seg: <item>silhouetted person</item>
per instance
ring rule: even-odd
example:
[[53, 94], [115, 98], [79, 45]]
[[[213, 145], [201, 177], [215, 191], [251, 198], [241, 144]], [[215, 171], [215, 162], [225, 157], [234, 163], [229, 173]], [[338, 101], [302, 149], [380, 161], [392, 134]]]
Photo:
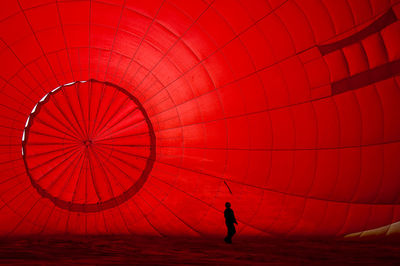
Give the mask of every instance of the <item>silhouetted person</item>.
[[227, 243], [232, 243], [232, 237], [236, 232], [235, 225], [233, 224], [238, 224], [235, 218], [233, 210], [231, 208], [231, 204], [228, 202], [226, 202], [225, 205], [226, 208], [224, 212], [225, 221], [227, 228], [227, 235], [224, 240]]

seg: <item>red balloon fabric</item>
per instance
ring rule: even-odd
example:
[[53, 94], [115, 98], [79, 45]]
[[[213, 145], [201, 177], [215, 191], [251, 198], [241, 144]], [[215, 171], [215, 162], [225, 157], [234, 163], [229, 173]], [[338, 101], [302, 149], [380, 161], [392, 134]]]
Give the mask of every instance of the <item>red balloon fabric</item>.
[[0, 111], [0, 236], [72, 234], [88, 235], [131, 234], [170, 236], [195, 236], [222, 235], [226, 232], [223, 214], [225, 201], [231, 202], [238, 221], [238, 234], [244, 236], [299, 236], [330, 237], [370, 231], [378, 227], [381, 235], [395, 233], [394, 226], [400, 219], [400, 0], [392, 0], [54, 0], [8, 0], [0, 2]]
[[110, 84], [91, 81], [87, 82], [73, 82], [64, 86], [60, 86], [44, 96], [34, 108], [26, 123], [22, 141], [22, 154], [27, 172], [32, 184], [42, 196], [49, 198], [57, 206], [70, 211], [89, 212], [102, 211], [122, 203], [134, 195], [144, 184], [151, 170], [155, 160], [155, 135], [149, 118], [140, 102], [126, 91]]

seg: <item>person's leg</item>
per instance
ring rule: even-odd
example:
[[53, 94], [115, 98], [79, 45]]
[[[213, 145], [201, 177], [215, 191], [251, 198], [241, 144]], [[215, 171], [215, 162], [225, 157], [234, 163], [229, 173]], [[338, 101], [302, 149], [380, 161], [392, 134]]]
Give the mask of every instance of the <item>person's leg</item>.
[[235, 229], [233, 225], [229, 225], [231, 226], [228, 226], [228, 230], [227, 243], [232, 243], [232, 236], [234, 235], [235, 231]]
[[228, 224], [227, 226], [227, 234], [225, 238], [224, 239], [225, 242], [228, 243], [229, 243], [229, 238], [230, 232]]

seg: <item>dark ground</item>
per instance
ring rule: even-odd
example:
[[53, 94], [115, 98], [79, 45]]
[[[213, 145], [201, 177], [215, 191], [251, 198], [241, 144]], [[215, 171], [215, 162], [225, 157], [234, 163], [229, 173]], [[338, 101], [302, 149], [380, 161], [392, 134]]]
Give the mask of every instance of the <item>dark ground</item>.
[[63, 238], [59, 237], [28, 239], [0, 239], [0, 264], [23, 264], [36, 265], [51, 264], [55, 265], [66, 264], [139, 264], [162, 265], [184, 264], [243, 265], [260, 265], [264, 264], [281, 265], [344, 265], [348, 264], [371, 265], [400, 265], [400, 242], [383, 240], [356, 241], [314, 240], [240, 239], [236, 238], [233, 245], [226, 245], [222, 239], [202, 239], [127, 237], [117, 237]]

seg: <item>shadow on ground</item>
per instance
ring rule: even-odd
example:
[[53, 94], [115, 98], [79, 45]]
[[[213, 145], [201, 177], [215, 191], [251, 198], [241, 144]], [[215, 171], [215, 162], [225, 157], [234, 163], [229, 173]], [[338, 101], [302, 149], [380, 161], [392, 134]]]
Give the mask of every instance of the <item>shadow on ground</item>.
[[333, 241], [309, 240], [245, 239], [237, 239], [233, 245], [226, 245], [222, 239], [194, 239], [172, 238], [132, 237], [87, 237], [83, 238], [71, 237], [65, 238], [59, 237], [27, 239], [0, 239], [0, 263], [9, 264], [140, 264], [168, 265], [179, 264], [255, 265], [260, 264], [300, 264], [304, 265], [315, 264], [328, 264], [339, 265], [356, 263], [361, 265], [370, 264], [400, 265], [400, 241]]

